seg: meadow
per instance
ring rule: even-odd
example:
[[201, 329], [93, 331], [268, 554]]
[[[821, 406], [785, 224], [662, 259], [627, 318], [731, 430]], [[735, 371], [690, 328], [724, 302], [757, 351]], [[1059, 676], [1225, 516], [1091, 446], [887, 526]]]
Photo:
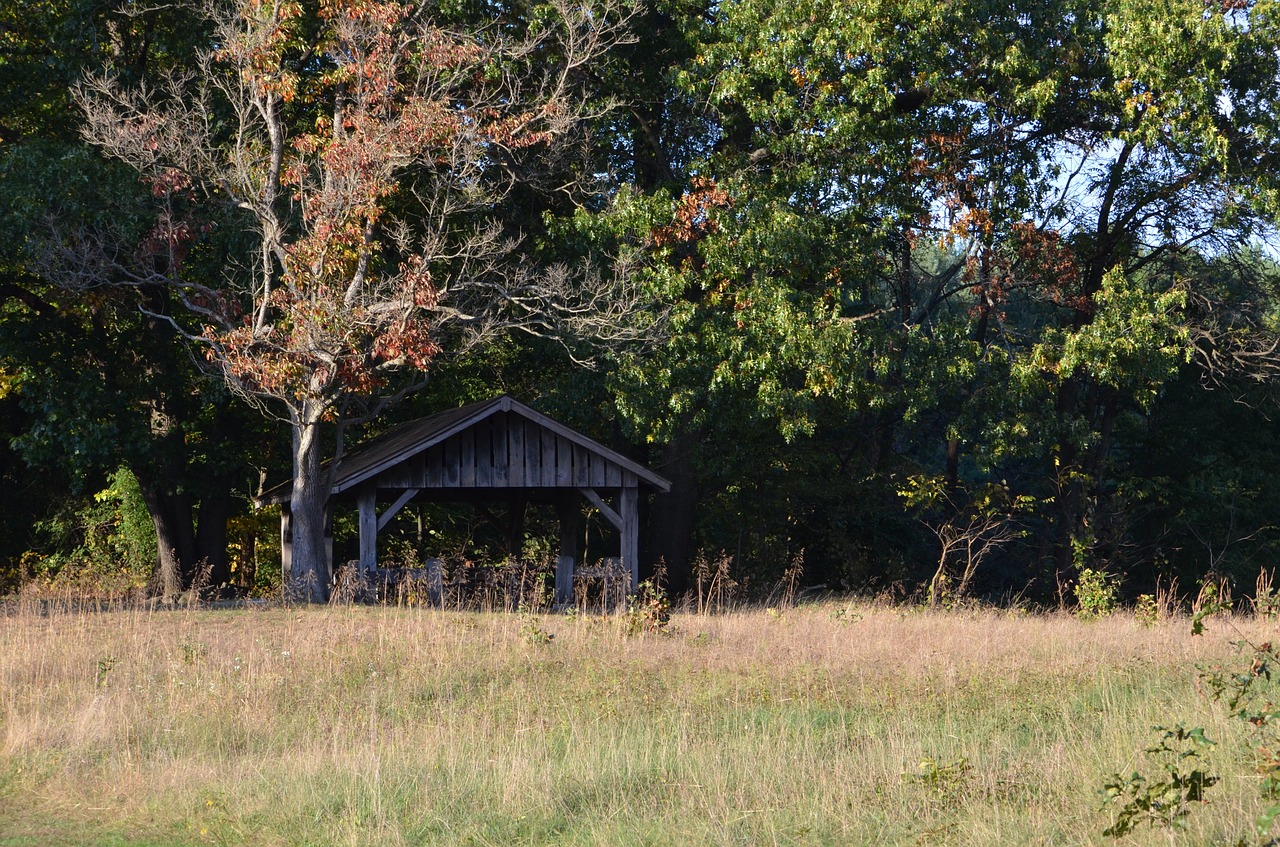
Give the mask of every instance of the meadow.
[[[1227, 642], [1242, 635], [1266, 641], [1278, 628], [1274, 619], [1214, 619], [1200, 638], [1180, 616], [1145, 627], [1125, 613], [1095, 621], [1001, 610], [934, 612], [914, 608], [829, 602], [781, 610], [757, 609], [714, 615], [674, 614], [667, 633], [634, 634], [621, 617], [469, 613], [366, 607], [101, 612], [15, 611], [0, 619], [0, 845], [569, 845], [954, 844], [960, 845], [1229, 844], [1251, 836], [1260, 785], [1247, 727], [1202, 694], [1196, 665], [1246, 662]], [[1217, 744], [1204, 755], [1219, 781], [1190, 812], [1183, 832], [1144, 828], [1118, 842], [1102, 835], [1115, 811], [1101, 806], [1099, 791], [1112, 773], [1147, 769], [1154, 725], [1200, 726]]]

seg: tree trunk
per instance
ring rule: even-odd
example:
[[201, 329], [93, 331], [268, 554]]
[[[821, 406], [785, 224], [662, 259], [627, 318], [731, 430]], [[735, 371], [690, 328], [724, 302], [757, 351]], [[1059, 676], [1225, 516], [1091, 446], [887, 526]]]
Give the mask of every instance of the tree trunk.
[[158, 574], [163, 599], [170, 602], [190, 586], [195, 571], [195, 535], [189, 494], [164, 492], [147, 474], [135, 471], [141, 494], [151, 516], [157, 534]]
[[301, 409], [291, 412], [293, 455], [293, 485], [290, 504], [292, 511], [292, 559], [288, 584], [285, 589], [286, 597], [293, 600], [320, 603], [327, 602], [329, 594], [329, 579], [325, 540], [326, 509], [329, 495], [329, 475], [322, 466], [323, 443], [322, 432], [322, 408], [317, 404], [304, 402]]
[[701, 439], [700, 432], [682, 428], [661, 450], [660, 471], [671, 480], [670, 493], [656, 496], [649, 512], [648, 528], [650, 559], [661, 559], [667, 568], [667, 587], [672, 596], [679, 596], [689, 589], [693, 554], [693, 539], [698, 488], [694, 454]]
[[230, 587], [231, 577], [227, 553], [227, 525], [232, 505], [230, 483], [225, 478], [215, 478], [209, 488], [202, 497], [199, 506], [195, 537], [195, 554], [199, 567], [208, 569], [207, 584], [202, 587], [208, 596], [219, 596]]

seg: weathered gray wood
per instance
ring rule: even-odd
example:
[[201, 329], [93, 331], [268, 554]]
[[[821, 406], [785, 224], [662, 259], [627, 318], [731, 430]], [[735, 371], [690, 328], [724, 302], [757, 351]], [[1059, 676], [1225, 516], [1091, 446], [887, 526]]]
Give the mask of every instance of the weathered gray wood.
[[542, 486], [541, 439], [541, 429], [531, 422], [523, 421], [524, 433], [525, 480], [525, 485], [529, 487]]
[[438, 558], [429, 558], [424, 562], [427, 572], [428, 589], [430, 598], [433, 604], [442, 605], [444, 599], [443, 588], [443, 561]]
[[[542, 487], [551, 485], [542, 472], [546, 462], [540, 451], [541, 433], [547, 431], [589, 451], [590, 478], [580, 477], [575, 469], [574, 486], [589, 481], [592, 487], [618, 487], [619, 469], [624, 468], [636, 474], [643, 483], [664, 493], [670, 488], [668, 481], [620, 454], [508, 397], [499, 398], [451, 410], [398, 427], [355, 451], [333, 473], [331, 494], [356, 491], [366, 483], [427, 450], [448, 444], [450, 451], [460, 448], [455, 438], [482, 425], [498, 428], [504, 418], [507, 423], [508, 440], [507, 469], [521, 468], [523, 479], [513, 480], [508, 473], [508, 485], [516, 487]], [[409, 487], [436, 486], [434, 475], [436, 457], [431, 455], [426, 466], [429, 478], [389, 476], [381, 480], [384, 487]], [[291, 485], [287, 483], [271, 488], [257, 499], [260, 504], [281, 503], [291, 498]], [[457, 480], [446, 476], [453, 463], [451, 453], [440, 452], [441, 485], [447, 487], [460, 486], [461, 468]], [[501, 464], [501, 451], [494, 452], [495, 471]], [[538, 475], [529, 472], [532, 463], [537, 465]], [[521, 449], [513, 451], [517, 438], [522, 442]], [[538, 433], [538, 439], [531, 438], [530, 433]]]
[[579, 490], [583, 497], [593, 504], [614, 527], [620, 531], [623, 527], [623, 520], [618, 511], [616, 511], [606, 503], [600, 495], [593, 488], [584, 488]]
[[547, 430], [578, 443], [590, 444], [590, 448], [593, 452], [610, 460], [621, 468], [626, 467], [651, 486], [662, 492], [666, 492], [669, 488], [668, 481], [619, 453], [595, 442], [561, 423], [512, 399], [504, 408], [528, 419], [531, 425]]
[[[334, 472], [331, 496], [345, 492], [356, 497], [359, 511], [360, 568], [368, 570], [377, 567], [377, 536], [413, 496], [508, 505], [505, 515], [494, 507], [499, 532], [505, 532], [509, 551], [518, 556], [523, 543], [524, 499], [553, 503], [564, 514], [566, 526], [557, 563], [556, 595], [563, 601], [570, 594], [577, 550], [571, 548], [570, 517], [559, 498], [577, 489], [622, 536], [622, 560], [633, 577], [638, 579], [639, 485], [667, 490], [666, 481], [626, 458], [508, 398], [447, 412], [394, 430], [362, 453], [351, 453]], [[291, 572], [293, 559], [301, 560], [301, 548], [293, 549], [299, 515], [282, 516], [282, 567]], [[397, 500], [379, 516], [376, 501], [379, 490]], [[317, 559], [332, 560], [332, 539], [326, 534], [323, 547], [313, 555]], [[279, 502], [289, 494], [287, 487], [261, 497], [262, 502]], [[322, 577], [328, 568], [317, 567], [315, 576]]]
[[381, 514], [377, 519], [376, 528], [379, 532], [389, 523], [402, 508], [406, 504], [418, 493], [420, 489], [412, 488], [402, 492], [395, 502]]
[[590, 453], [582, 446], [575, 443], [571, 445], [572, 453], [572, 478], [569, 484], [575, 487], [586, 487], [591, 486], [589, 461]]
[[526, 484], [525, 467], [524, 422], [522, 418], [509, 418], [507, 430], [508, 440], [509, 484], [513, 487], [522, 487]]
[[639, 571], [639, 497], [634, 475], [627, 474], [631, 479], [625, 480], [619, 496], [619, 510], [622, 519], [621, 534], [621, 555], [623, 567], [631, 572], [631, 592], [637, 591]]
[[444, 443], [444, 487], [458, 487], [460, 483], [461, 466], [460, 445], [458, 438], [452, 438]]
[[540, 484], [544, 487], [554, 487], [556, 483], [556, 474], [557, 470], [556, 451], [557, 438], [555, 433], [549, 429], [541, 428], [540, 430], [542, 471]]
[[573, 469], [574, 445], [570, 440], [557, 436], [557, 463], [555, 483], [557, 487], [571, 487], [573, 483]]
[[422, 488], [426, 486], [426, 458], [423, 452], [410, 457], [402, 463], [384, 471], [375, 478], [377, 487], [383, 489], [395, 489]]
[[377, 534], [378, 528], [376, 510], [376, 490], [372, 485], [368, 485], [358, 491], [359, 531], [359, 567], [361, 572], [368, 574], [376, 567], [377, 555]]
[[381, 488], [398, 489], [407, 487], [407, 483], [408, 469], [405, 462], [387, 469], [375, 477], [374, 483]]
[[580, 511], [578, 504], [570, 493], [570, 497], [562, 497], [557, 504], [560, 546], [556, 564], [555, 579], [555, 603], [566, 604], [573, 602], [573, 578], [575, 565], [578, 554], [577, 547], [577, 533]]
[[443, 446], [437, 445], [427, 450], [427, 470], [425, 487], [435, 488], [442, 487], [444, 483], [444, 475]]
[[493, 478], [493, 433], [491, 419], [479, 423], [474, 429], [475, 438], [476, 473], [475, 482], [477, 487], [487, 488], [492, 486]]
[[476, 487], [476, 458], [475, 429], [470, 428], [457, 435], [460, 442], [460, 486], [465, 487]]
[[495, 487], [507, 487], [509, 483], [509, 449], [507, 431], [507, 413], [499, 413], [490, 418], [492, 429], [493, 470], [491, 484]]

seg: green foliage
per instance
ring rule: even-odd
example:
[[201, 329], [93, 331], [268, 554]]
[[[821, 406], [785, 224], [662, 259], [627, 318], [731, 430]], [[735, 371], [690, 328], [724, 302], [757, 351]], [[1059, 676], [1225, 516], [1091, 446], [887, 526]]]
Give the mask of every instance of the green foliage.
[[1118, 607], [1120, 578], [1103, 570], [1085, 568], [1080, 571], [1074, 590], [1078, 606], [1077, 615], [1085, 619], [1096, 619], [1114, 614]]
[[1280, 594], [1273, 582], [1274, 573], [1265, 569], [1260, 570], [1255, 586], [1255, 592], [1252, 601], [1254, 614], [1260, 618], [1273, 619], [1280, 615]]
[[933, 758], [925, 758], [919, 763], [917, 773], [907, 774], [907, 781], [928, 788], [943, 801], [952, 803], [970, 779], [973, 768], [967, 758], [961, 757], [951, 761], [943, 762]]
[[107, 686], [110, 680], [112, 673], [116, 666], [117, 660], [114, 656], [104, 656], [97, 661], [95, 672], [95, 686], [98, 688], [103, 688]]
[[1155, 596], [1151, 594], [1141, 594], [1137, 599], [1134, 609], [1135, 620], [1143, 626], [1149, 628], [1156, 625], [1159, 621], [1159, 610]]
[[1219, 782], [1219, 778], [1208, 771], [1205, 757], [1215, 742], [1207, 738], [1200, 727], [1188, 729], [1180, 724], [1173, 728], [1153, 727], [1159, 734], [1159, 742], [1145, 751], [1155, 771], [1155, 775], [1148, 777], [1136, 771], [1126, 776], [1115, 773], [1102, 789], [1104, 804], [1116, 808], [1113, 823], [1102, 831], [1104, 835], [1119, 839], [1143, 825], [1173, 829], [1183, 828], [1194, 804], [1204, 802], [1204, 791]]
[[667, 634], [670, 621], [670, 603], [666, 593], [657, 579], [649, 579], [641, 582], [635, 595], [629, 602], [626, 613], [624, 631], [626, 635], [630, 637], [647, 634]]
[[537, 646], [548, 645], [554, 641], [555, 635], [544, 627], [539, 618], [530, 613], [523, 617], [520, 628], [520, 636], [526, 643]]
[[1052, 373], [1064, 377], [1087, 373], [1100, 385], [1122, 392], [1143, 407], [1148, 407], [1155, 400], [1162, 385], [1176, 374], [1178, 367], [1190, 359], [1186, 328], [1179, 322], [1179, 311], [1186, 301], [1185, 292], [1177, 289], [1161, 292], [1151, 292], [1132, 282], [1117, 268], [1104, 275], [1101, 289], [1093, 298], [1094, 308], [1091, 321], [1077, 330], [1046, 330], [1043, 341], [1034, 347], [1023, 365], [1040, 373]]
[[[1232, 669], [1217, 664], [1200, 667], [1200, 679], [1212, 700], [1223, 703], [1231, 716], [1248, 726], [1255, 755], [1255, 768], [1261, 779], [1259, 791], [1264, 807], [1255, 819], [1255, 833], [1260, 838], [1268, 838], [1280, 813], [1280, 711], [1274, 703], [1276, 693], [1273, 672], [1280, 664], [1280, 655], [1269, 641], [1257, 644], [1242, 638], [1233, 645], [1248, 664]], [[1203, 633], [1202, 617], [1197, 616], [1194, 634]]]
[[24, 555], [23, 564], [29, 575], [47, 582], [58, 578], [80, 584], [87, 589], [100, 587], [114, 590], [136, 588], [146, 583], [154, 571], [157, 553], [157, 544], [154, 526], [139, 490], [137, 480], [128, 469], [121, 468], [108, 477], [109, 485], [73, 510], [55, 515], [36, 524], [40, 546]]
[[[651, 465], [677, 461], [692, 528], [683, 548], [728, 551], [744, 593], [764, 593], [803, 549], [808, 580], [840, 588], [974, 593], [1048, 599], [1056, 587], [1105, 566], [1142, 591], [1164, 577], [1192, 586], [1209, 569], [1238, 582], [1280, 556], [1276, 362], [1266, 354], [1280, 327], [1280, 272], [1264, 244], [1280, 215], [1280, 8], [1276, 4], [1075, 0], [870, 3], [660, 0], [635, 17], [635, 38], [583, 76], [597, 101], [627, 103], [584, 127], [578, 156], [524, 162], [508, 171], [528, 183], [476, 214], [522, 234], [540, 263], [624, 268], [668, 336], [650, 349], [617, 349], [599, 374], [572, 376], [556, 343], [496, 338], [441, 366], [410, 412], [426, 413], [509, 389]], [[0, 398], [6, 399], [4, 437], [40, 478], [19, 490], [26, 469], [0, 454], [11, 525], [0, 532], [0, 558], [51, 574], [85, 558], [143, 560], [141, 527], [97, 532], [110, 522], [73, 494], [126, 464], [171, 502], [203, 501], [215, 485], [245, 487], [245, 453], [283, 474], [282, 444], [224, 414], [166, 323], [145, 314], [176, 315], [174, 299], [144, 288], [62, 292], [43, 263], [75, 233], [98, 233], [125, 256], [158, 225], [146, 187], [84, 145], [69, 93], [86, 68], [108, 66], [127, 85], [146, 83], [210, 46], [207, 28], [186, 4], [140, 9], [62, 0], [0, 10]], [[222, 290], [248, 255], [244, 222], [209, 212], [211, 228], [183, 260], [184, 278]], [[993, 515], [1016, 516], [1018, 533], [989, 552], [974, 586], [934, 542]], [[234, 584], [268, 591], [277, 569], [261, 567], [244, 518], [233, 525]], [[451, 33], [488, 25], [494, 10], [467, 0], [431, 7]], [[436, 506], [441, 544], [456, 550], [472, 539], [472, 521]], [[409, 235], [431, 229], [399, 191], [387, 209]], [[546, 28], [550, 7], [503, 7], [515, 27]], [[286, 109], [289, 123], [310, 126], [315, 105], [297, 100]], [[516, 68], [502, 60], [478, 69], [490, 81]], [[586, 174], [594, 175], [591, 192], [560, 192]]]

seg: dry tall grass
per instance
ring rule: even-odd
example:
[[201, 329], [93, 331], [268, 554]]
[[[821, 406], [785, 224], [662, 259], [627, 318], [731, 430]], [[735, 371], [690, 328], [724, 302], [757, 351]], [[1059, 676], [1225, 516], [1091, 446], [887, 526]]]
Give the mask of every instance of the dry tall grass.
[[[1186, 843], [1207, 843], [1246, 834], [1256, 807], [1256, 780], [1238, 727], [1196, 693], [1196, 662], [1231, 659], [1224, 628], [1194, 640], [1184, 619], [1145, 628], [1122, 616], [1096, 622], [991, 612], [935, 613], [884, 607], [824, 605], [713, 616], [676, 615], [673, 635], [626, 638], [620, 619], [487, 615], [370, 608], [20, 614], [0, 619], [0, 844], [773, 844], [1095, 844], [1109, 819], [1096, 794], [1109, 773], [1141, 768], [1153, 724], [1201, 724], [1218, 741], [1211, 764], [1224, 780], [1191, 818]], [[1262, 639], [1277, 624], [1261, 621], [1236, 623]], [[1168, 844], [1165, 833], [1130, 836], [1128, 844]]]

